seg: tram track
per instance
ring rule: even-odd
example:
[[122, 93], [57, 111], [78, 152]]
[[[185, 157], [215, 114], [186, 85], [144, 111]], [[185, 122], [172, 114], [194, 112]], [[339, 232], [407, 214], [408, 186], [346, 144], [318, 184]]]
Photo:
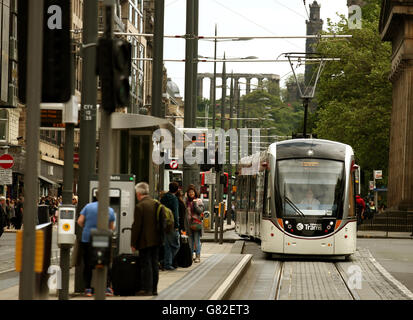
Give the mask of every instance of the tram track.
[[278, 272], [276, 286], [275, 296], [275, 300], [278, 300], [281, 286], [281, 281], [283, 273], [284, 267], [284, 262], [282, 261], [280, 261], [279, 271]]
[[358, 249], [348, 262], [339, 258], [329, 257], [277, 256], [269, 258], [260, 250], [259, 243], [246, 242], [242, 253], [253, 255], [250, 266], [235, 288], [228, 300], [349, 300], [413, 300], [413, 294], [389, 275], [372, 257], [369, 251], [364, 249]]
[[352, 297], [353, 299], [351, 300], [361, 300], [359, 296], [353, 288], [352, 289], [350, 285], [348, 280], [344, 274], [344, 272], [337, 262], [334, 262], [334, 265], [343, 282], [346, 286], [349, 293]]

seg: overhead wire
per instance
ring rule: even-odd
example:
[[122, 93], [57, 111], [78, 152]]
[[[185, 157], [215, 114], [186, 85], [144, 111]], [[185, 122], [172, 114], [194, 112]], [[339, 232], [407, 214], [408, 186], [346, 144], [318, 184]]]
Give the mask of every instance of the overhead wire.
[[[233, 9], [228, 7], [217, 0], [213, 0], [214, 2], [227, 10], [239, 16], [253, 24], [271, 34], [275, 36], [276, 36], [273, 31], [257, 23], [253, 20], [238, 12]], [[289, 40], [283, 39], [283, 41], [285, 41], [298, 48], [303, 49], [297, 45]]]

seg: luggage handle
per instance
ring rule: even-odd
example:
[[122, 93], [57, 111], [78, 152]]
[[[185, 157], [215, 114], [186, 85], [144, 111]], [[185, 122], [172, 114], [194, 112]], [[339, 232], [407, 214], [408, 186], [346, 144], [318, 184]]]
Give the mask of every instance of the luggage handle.
[[129, 230], [132, 231], [132, 228], [128, 227], [124, 228], [121, 230], [122, 235], [125, 231]]

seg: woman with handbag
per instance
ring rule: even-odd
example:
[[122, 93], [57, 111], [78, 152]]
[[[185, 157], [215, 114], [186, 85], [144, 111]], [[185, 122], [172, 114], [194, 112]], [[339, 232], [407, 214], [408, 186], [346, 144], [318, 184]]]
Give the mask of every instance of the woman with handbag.
[[189, 185], [187, 192], [187, 197], [186, 201], [188, 222], [189, 224], [189, 233], [188, 235], [191, 248], [191, 252], [195, 252], [195, 256], [194, 260], [195, 264], [200, 262], [201, 247], [202, 225], [202, 221], [203, 217], [204, 207], [202, 200], [198, 198], [198, 194], [194, 185]]

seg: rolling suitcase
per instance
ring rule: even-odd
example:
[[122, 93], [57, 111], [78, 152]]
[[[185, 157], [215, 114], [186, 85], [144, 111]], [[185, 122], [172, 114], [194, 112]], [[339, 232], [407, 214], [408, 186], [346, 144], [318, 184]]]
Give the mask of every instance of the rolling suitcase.
[[121, 254], [114, 259], [112, 266], [112, 274], [111, 278], [112, 282], [112, 286], [115, 295], [126, 296], [134, 296], [136, 292], [140, 290], [140, 265], [139, 256], [131, 254]]
[[183, 268], [187, 268], [191, 266], [192, 264], [192, 253], [189, 244], [189, 240], [188, 236], [184, 235], [181, 235], [180, 240], [180, 248], [176, 256], [176, 261], [179, 267]]

